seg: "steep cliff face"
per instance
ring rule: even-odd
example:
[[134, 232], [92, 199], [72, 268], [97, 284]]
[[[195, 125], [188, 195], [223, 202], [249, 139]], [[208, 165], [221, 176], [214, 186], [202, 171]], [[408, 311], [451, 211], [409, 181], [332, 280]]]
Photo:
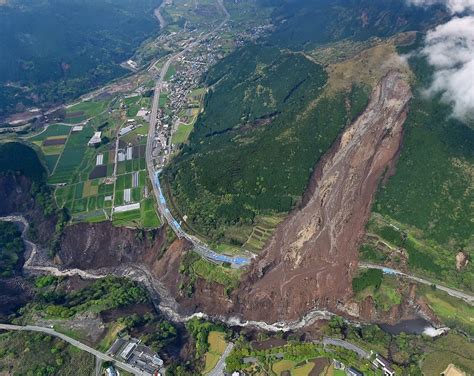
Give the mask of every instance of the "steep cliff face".
[[121, 227], [115, 227], [108, 221], [94, 224], [80, 223], [66, 227], [61, 240], [61, 246], [57, 255], [63, 267], [85, 269], [98, 269], [104, 267], [115, 267], [125, 263], [136, 262], [152, 265], [160, 255], [166, 242], [166, 237], [164, 227], [154, 231], [144, 231]]
[[0, 175], [0, 216], [6, 216], [17, 213], [23, 215], [30, 224], [32, 229], [31, 234], [34, 241], [45, 247], [50, 243], [55, 231], [56, 219], [54, 215], [47, 217], [44, 216], [43, 211], [30, 192], [32, 184], [31, 179], [24, 175], [9, 173], [10, 174]]
[[318, 165], [302, 207], [294, 211], [279, 227], [259, 258], [252, 266], [240, 289], [233, 297], [236, 302], [236, 309], [247, 319], [272, 321], [297, 319], [315, 307], [325, 308], [337, 311], [339, 306], [350, 299], [352, 292], [351, 283], [358, 261], [357, 251], [370, 211], [371, 202], [380, 180], [385, 170], [396, 156], [401, 144], [403, 127], [407, 113], [407, 105], [411, 97], [410, 87], [400, 73], [390, 72], [378, 85], [373, 92], [368, 107], [360, 117], [346, 129], [338, 141]]

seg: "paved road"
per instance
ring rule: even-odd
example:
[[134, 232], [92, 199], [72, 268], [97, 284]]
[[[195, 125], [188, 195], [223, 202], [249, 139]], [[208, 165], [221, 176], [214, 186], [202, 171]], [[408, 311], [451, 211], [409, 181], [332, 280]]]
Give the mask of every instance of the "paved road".
[[358, 346], [346, 341], [339, 339], [327, 337], [326, 337], [320, 342], [324, 345], [331, 345], [344, 348], [348, 350], [352, 351], [356, 353], [362, 358], [369, 358], [370, 354], [366, 351]]
[[225, 364], [226, 359], [231, 352], [234, 346], [234, 344], [233, 343], [229, 343], [226, 348], [224, 352], [221, 356], [218, 362], [215, 367], [208, 375], [209, 376], [223, 376], [226, 364], [226, 362]]
[[108, 355], [98, 351], [76, 340], [61, 333], [55, 331], [54, 329], [37, 326], [28, 325], [24, 326], [11, 325], [7, 324], [0, 324], [0, 329], [6, 330], [23, 331], [30, 331], [39, 332], [53, 336], [61, 339], [76, 347], [93, 355], [97, 358], [105, 361], [109, 361], [114, 363], [118, 367], [137, 376], [150, 375], [138, 370], [125, 363], [116, 360]]
[[429, 285], [435, 285], [437, 289], [445, 292], [452, 296], [463, 300], [470, 305], [474, 305], [474, 296], [470, 294], [444, 286], [422, 278], [393, 269], [384, 266], [368, 263], [360, 263], [358, 267], [367, 269], [369, 268], [382, 270], [384, 274], [395, 275], [403, 277], [417, 282], [422, 284]]
[[243, 256], [241, 257], [231, 257], [220, 254], [210, 249], [207, 245], [200, 241], [195, 237], [188, 234], [182, 229], [178, 221], [172, 215], [166, 203], [161, 187], [159, 179], [159, 172], [154, 169], [152, 153], [159, 106], [159, 100], [165, 76], [172, 62], [183, 55], [191, 49], [196, 46], [223, 27], [228, 20], [230, 16], [223, 4], [222, 0], [218, 0], [218, 4], [225, 16], [224, 20], [214, 29], [196, 41], [187, 45], [184, 49], [170, 57], [165, 63], [160, 72], [160, 75], [155, 86], [151, 112], [150, 114], [149, 129], [146, 148], [146, 159], [148, 172], [158, 204], [158, 210], [162, 218], [164, 218], [179, 238], [184, 238], [191, 242], [194, 246], [194, 250], [203, 257], [211, 261], [220, 263], [227, 262], [236, 268], [240, 268], [250, 263], [251, 258]]

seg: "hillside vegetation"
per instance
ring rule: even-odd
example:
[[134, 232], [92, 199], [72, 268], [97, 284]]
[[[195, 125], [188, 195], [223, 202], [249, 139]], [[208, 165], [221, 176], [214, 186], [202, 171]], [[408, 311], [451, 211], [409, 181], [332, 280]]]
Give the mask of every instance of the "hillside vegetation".
[[0, 277], [11, 277], [19, 267], [21, 258], [24, 250], [24, 245], [21, 237], [21, 233], [14, 223], [8, 222], [0, 222]]
[[[287, 212], [299, 201], [317, 161], [328, 149], [346, 123], [366, 105], [367, 92], [357, 87], [346, 92], [314, 101], [321, 93], [328, 78], [323, 68], [299, 54], [281, 52], [277, 49], [258, 46], [248, 46], [235, 52], [216, 65], [209, 73], [206, 80], [211, 89], [205, 100], [205, 108], [195, 126], [189, 142], [165, 173], [181, 215], [187, 215], [189, 226], [215, 239], [223, 238], [227, 226], [252, 224], [258, 214]], [[350, 103], [357, 103], [356, 108]]]
[[405, 127], [406, 131], [404, 143], [395, 173], [379, 191], [374, 207], [374, 212], [380, 214], [384, 220], [383, 224], [376, 215], [369, 225], [369, 232], [375, 233], [391, 246], [403, 249], [408, 253], [407, 265], [411, 269], [416, 270], [433, 278], [472, 291], [474, 287], [474, 268], [470, 261], [464, 266], [456, 268], [456, 255], [461, 251], [470, 258], [474, 248], [473, 220], [474, 216], [474, 131], [465, 124], [451, 117], [451, 109], [438, 98], [427, 98], [420, 93], [425, 83], [430, 81], [430, 72], [425, 63], [419, 59], [411, 62], [418, 78], [418, 91], [414, 100]]
[[52, 103], [71, 99], [126, 72], [119, 64], [133, 55], [133, 51], [147, 38], [159, 30], [159, 25], [153, 14], [153, 9], [160, 4], [160, 0], [145, 0], [138, 2], [131, 0], [117, 0], [112, 2], [103, 0], [12, 0], [0, 8], [0, 116], [16, 111], [20, 111], [26, 106]]
[[3, 374], [26, 375], [53, 375], [76, 376], [87, 376], [92, 374], [95, 364], [94, 357], [87, 353], [79, 350], [59, 339], [39, 333], [17, 332], [0, 333], [0, 372]]
[[263, 6], [268, 5], [275, 7], [272, 17], [277, 30], [269, 37], [269, 42], [284, 48], [289, 48], [294, 50], [311, 49], [318, 45], [345, 39], [356, 41], [366, 40], [373, 37], [387, 37], [403, 31], [424, 30], [446, 16], [441, 6], [427, 8], [411, 6], [404, 0], [335, 0], [331, 1], [323, 0], [259, 0]]

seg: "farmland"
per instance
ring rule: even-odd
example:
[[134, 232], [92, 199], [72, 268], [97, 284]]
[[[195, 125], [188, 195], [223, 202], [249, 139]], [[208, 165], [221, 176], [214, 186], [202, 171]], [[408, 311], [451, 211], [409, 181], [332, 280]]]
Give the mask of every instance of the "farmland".
[[211, 331], [208, 336], [208, 343], [209, 347], [208, 351], [205, 355], [205, 363], [204, 374], [209, 373], [216, 365], [220, 357], [224, 351], [227, 345], [225, 338], [225, 333], [215, 331]]
[[[49, 172], [48, 183], [56, 185], [55, 196], [58, 206], [67, 208], [72, 216], [73, 221], [86, 221], [95, 222], [113, 218], [113, 224], [150, 228], [158, 227], [160, 223], [155, 211], [155, 205], [146, 170], [145, 149], [148, 126], [142, 117], [136, 117], [138, 110], [149, 105], [149, 98], [140, 94], [120, 98], [82, 102], [69, 107], [66, 112], [66, 119], [69, 123], [51, 124], [43, 131], [29, 138], [28, 141], [35, 144], [43, 153]], [[87, 144], [95, 132], [101, 132], [101, 142], [93, 146]], [[114, 207], [135, 204], [130, 210], [114, 212]], [[131, 129], [121, 136], [118, 131], [126, 126]]]

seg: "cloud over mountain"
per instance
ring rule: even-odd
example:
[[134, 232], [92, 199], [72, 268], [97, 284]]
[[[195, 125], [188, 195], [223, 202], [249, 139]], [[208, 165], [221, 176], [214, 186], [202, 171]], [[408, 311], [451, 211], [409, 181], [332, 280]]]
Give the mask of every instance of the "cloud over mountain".
[[445, 4], [449, 10], [453, 13], [462, 13], [466, 11], [474, 11], [474, 0], [408, 0], [409, 3], [414, 5], [421, 6], [428, 6], [438, 4]]
[[463, 119], [470, 117], [474, 114], [474, 16], [467, 16], [462, 18], [455, 17], [448, 22], [428, 32], [422, 53], [427, 57], [429, 63], [435, 68], [434, 79], [429, 91], [432, 93], [442, 92], [444, 100], [452, 104], [455, 117]]

